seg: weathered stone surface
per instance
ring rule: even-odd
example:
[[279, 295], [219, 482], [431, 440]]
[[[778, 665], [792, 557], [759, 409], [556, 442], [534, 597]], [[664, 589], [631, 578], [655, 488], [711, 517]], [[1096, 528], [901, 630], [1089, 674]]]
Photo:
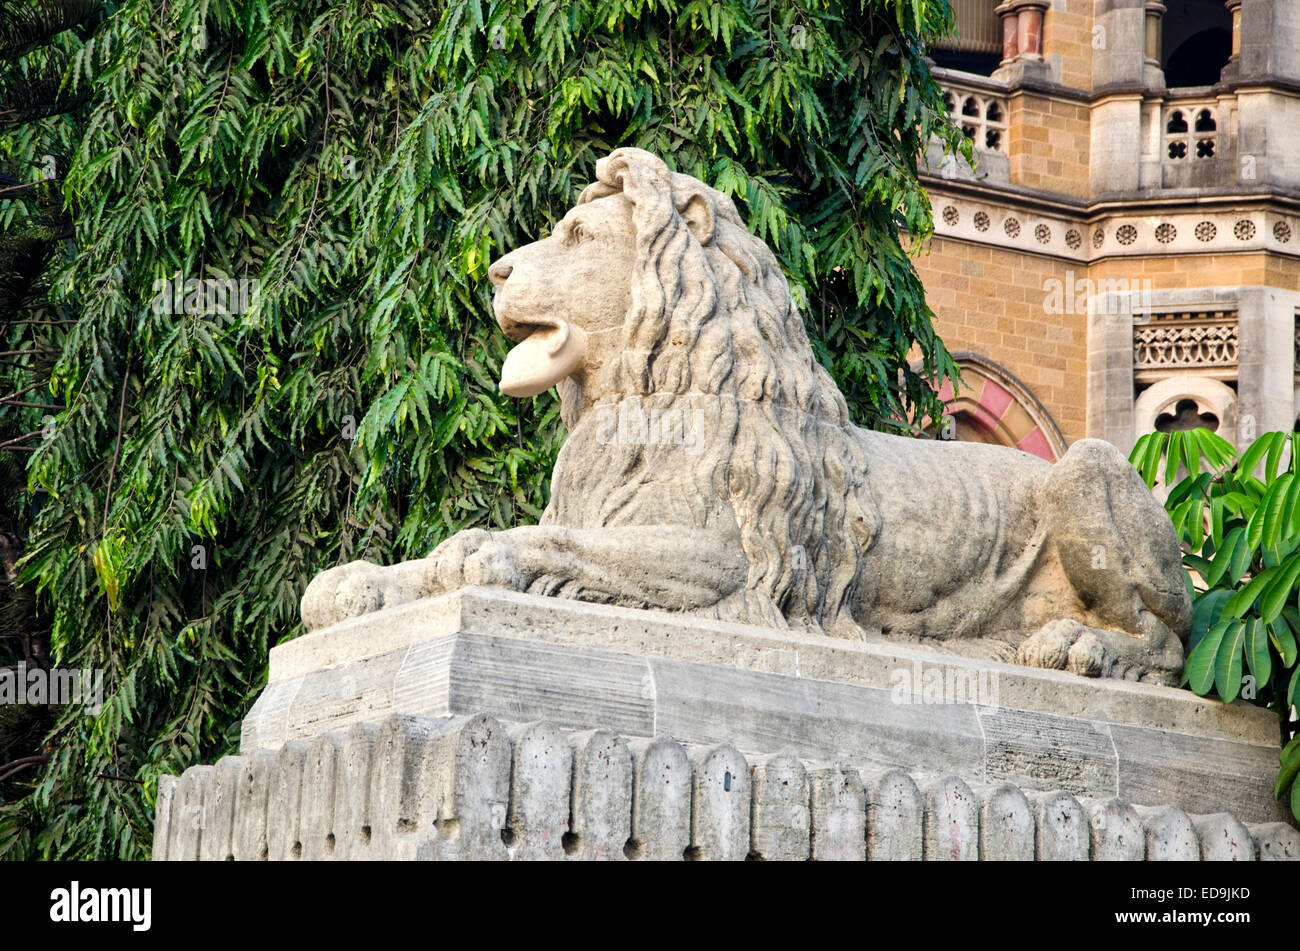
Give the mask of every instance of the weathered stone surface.
[[244, 762], [236, 793], [231, 849], [231, 857], [238, 861], [253, 861], [268, 859], [267, 821], [269, 798], [277, 758], [272, 751], [260, 750], [242, 758]]
[[1136, 807], [1146, 829], [1147, 861], [1193, 861], [1201, 858], [1201, 846], [1195, 825], [1187, 814], [1174, 807], [1153, 808], [1147, 807]]
[[169, 858], [168, 853], [171, 835], [172, 809], [176, 796], [179, 780], [172, 776], [161, 776], [158, 782], [155, 806], [155, 821], [153, 847], [151, 857], [152, 861], [164, 861]]
[[302, 830], [302, 809], [304, 797], [312, 794], [304, 791], [304, 779], [313, 743], [303, 740], [291, 740], [278, 749], [271, 779], [271, 789], [268, 799], [268, 813], [266, 822], [268, 853], [268, 859], [272, 861], [288, 861], [301, 859], [303, 855]]
[[805, 861], [811, 857], [811, 789], [808, 772], [800, 760], [790, 754], [763, 758], [756, 763], [752, 774], [753, 798], [751, 838], [753, 855], [756, 859], [783, 861]]
[[504, 724], [490, 717], [434, 718], [395, 716], [379, 725], [366, 725], [189, 770], [179, 781], [162, 778], [154, 857], [161, 859], [293, 859], [302, 856], [338, 859], [437, 860], [530, 859], [911, 860], [1144, 859], [1236, 859], [1300, 857], [1300, 834], [1282, 823], [1246, 826], [1229, 814], [1190, 817], [1173, 807], [1136, 809], [1120, 800], [1077, 800], [1066, 792], [1027, 794], [1011, 784], [968, 783], [955, 776], [926, 777], [921, 787], [904, 771], [811, 762], [788, 754], [747, 758], [730, 745], [685, 748], [669, 737], [624, 739], [608, 731], [566, 731], [550, 723]]
[[199, 858], [204, 861], [224, 861], [233, 857], [231, 852], [234, 824], [235, 804], [245, 765], [245, 758], [237, 756], [223, 758], [215, 764], [203, 797], [202, 821], [203, 833], [200, 841]]
[[369, 857], [372, 834], [370, 806], [371, 772], [376, 751], [379, 728], [376, 724], [364, 723], [354, 725], [344, 731], [336, 762], [333, 827], [335, 858], [342, 860], [357, 860]]
[[1259, 859], [1263, 861], [1300, 861], [1300, 833], [1290, 825], [1278, 822], [1265, 824], [1253, 827], [1252, 832], [1257, 843]]
[[1087, 861], [1090, 857], [1090, 828], [1087, 813], [1076, 798], [1065, 791], [1038, 796], [1038, 826], [1036, 859], [1043, 861]]
[[505, 728], [499, 721], [486, 715], [451, 720], [430, 743], [431, 755], [425, 760], [428, 771], [427, 788], [431, 789], [443, 837], [438, 844], [439, 858], [507, 859], [508, 855], [502, 837], [510, 804], [512, 745]]
[[323, 734], [312, 741], [309, 747], [302, 784], [301, 815], [300, 813], [302, 857], [308, 860], [325, 860], [335, 858], [336, 840], [334, 829], [335, 823], [335, 795], [341, 737], [335, 734]]
[[682, 746], [668, 737], [658, 737], [651, 741], [634, 741], [630, 744], [635, 760], [635, 782], [632, 823], [632, 844], [636, 858], [658, 861], [680, 860], [691, 844], [691, 810], [693, 769], [688, 755]]
[[445, 541], [429, 557], [386, 567], [358, 561], [327, 570], [312, 581], [302, 599], [302, 616], [310, 631], [468, 585], [487, 585], [778, 627], [796, 625], [850, 639], [873, 635], [941, 640], [963, 651], [1092, 676], [1177, 683], [1191, 618], [1177, 538], [1166, 513], [1116, 447], [1099, 440], [1079, 439], [1054, 466], [1012, 449], [968, 442], [909, 439], [853, 427], [844, 397], [815, 357], [775, 255], [746, 229], [730, 198], [640, 149], [622, 148], [596, 163], [596, 179], [550, 236], [506, 255], [489, 267], [496, 321], [517, 346], [503, 363], [501, 391], [523, 396], [557, 385], [568, 436], [553, 473], [550, 502], [540, 524], [496, 532], [470, 528]]
[[1112, 799], [1101, 802], [1084, 803], [1089, 812], [1093, 861], [1140, 861], [1146, 858], [1147, 841], [1142, 819], [1131, 805], [1118, 799]]
[[[545, 719], [567, 729], [606, 729], [631, 737], [667, 733], [682, 742], [709, 747], [727, 742], [755, 756], [795, 750], [800, 758], [1011, 782], [1027, 791], [1065, 791], [1097, 800], [1117, 796], [1146, 805], [1173, 804], [1193, 815], [1229, 811], [1246, 822], [1284, 821], [1288, 811], [1270, 795], [1277, 755], [1276, 724], [1268, 711], [1246, 705], [1224, 705], [1181, 690], [1111, 679], [1088, 681], [1062, 673], [949, 656], [885, 642], [860, 642], [486, 589], [466, 589], [376, 613], [272, 649], [270, 693], [298, 693], [309, 678], [308, 710], [299, 715], [292, 701], [274, 700], [271, 722], [261, 726], [262, 700], [246, 718], [243, 751], [250, 752], [269, 736], [339, 730], [356, 722], [379, 722], [392, 713], [439, 717], [469, 715], [485, 710], [512, 723]], [[954, 697], [952, 702], [931, 703], [904, 687], [919, 680], [918, 671], [994, 677], [996, 698]], [[413, 670], [432, 693], [422, 699], [399, 684]], [[331, 719], [322, 698], [332, 691], [341, 699]], [[336, 665], [309, 671], [303, 666], [318, 661]], [[382, 665], [366, 661], [382, 648]], [[369, 686], [369, 676], [390, 682]], [[410, 706], [396, 706], [409, 693]]]
[[924, 797], [911, 777], [901, 770], [889, 770], [869, 784], [868, 803], [868, 859], [880, 861], [919, 861], [925, 858], [926, 812], [927, 805]]
[[1206, 861], [1256, 861], [1256, 842], [1247, 827], [1227, 812], [1211, 816], [1193, 817], [1193, 822], [1201, 842], [1201, 858]]
[[984, 797], [981, 816], [980, 859], [987, 861], [1025, 861], [1035, 859], [1036, 827], [1034, 811], [1024, 793], [1013, 785], [1003, 783]]
[[926, 861], [974, 861], [979, 859], [979, 833], [980, 805], [975, 793], [960, 777], [949, 776], [933, 781], [926, 790], [924, 830], [925, 855]]
[[514, 754], [507, 819], [507, 842], [511, 858], [518, 860], [554, 860], [563, 858], [563, 839], [569, 827], [573, 755], [566, 734], [553, 724], [539, 722], [522, 726], [511, 736]]
[[850, 767], [838, 764], [831, 767], [813, 769], [811, 773], [812, 828], [812, 859], [820, 861], [860, 861], [866, 858], [866, 831], [867, 807], [866, 790], [858, 771]]
[[700, 860], [716, 861], [743, 860], [750, 855], [751, 821], [751, 778], [748, 762], [734, 747], [724, 745], [695, 753], [694, 762], [694, 784], [692, 796], [690, 857]]
[[[623, 733], [644, 734], [653, 731], [653, 705], [644, 688], [648, 676], [644, 660], [597, 648], [585, 651], [581, 669], [573, 669], [571, 656], [554, 645], [538, 640], [487, 638], [457, 638], [446, 668], [436, 676], [446, 684], [448, 711], [486, 711], [503, 719], [520, 722], [543, 718], [571, 726], [592, 722]], [[432, 677], [436, 662], [431, 657], [425, 665]], [[398, 689], [405, 691], [411, 689], [403, 682]], [[419, 710], [422, 715], [435, 711]]]
[[627, 843], [632, 837], [634, 767], [632, 754], [625, 739], [611, 732], [601, 730], [573, 734], [570, 739], [574, 757], [571, 830], [574, 842], [565, 851], [571, 858], [583, 860], [624, 860]]
[[429, 748], [435, 725], [431, 719], [411, 716], [394, 716], [383, 722], [379, 731], [372, 765], [369, 798], [370, 803], [372, 839], [386, 851], [396, 847], [396, 840], [434, 823], [436, 816], [433, 792], [425, 788], [425, 758], [430, 755]]
[[979, 708], [979, 719], [986, 745], [985, 762], [989, 779], [1016, 779], [1031, 775], [1046, 789], [1059, 789], [1084, 795], [1095, 790], [1117, 788], [1115, 744], [1105, 723], [1080, 717], [1056, 715], [1001, 706], [993, 709]]
[[204, 795], [213, 771], [213, 766], [193, 766], [187, 769], [178, 782], [173, 803], [172, 819], [169, 825], [170, 840], [167, 850], [168, 859], [174, 861], [195, 861], [199, 859], [203, 828]]

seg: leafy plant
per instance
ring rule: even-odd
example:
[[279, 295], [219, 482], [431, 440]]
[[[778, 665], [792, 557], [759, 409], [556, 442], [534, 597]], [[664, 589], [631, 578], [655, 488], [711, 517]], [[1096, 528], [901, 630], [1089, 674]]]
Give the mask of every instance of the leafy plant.
[[[882, 427], [940, 412], [931, 382], [957, 371], [937, 337], [901, 233], [924, 239], [932, 227], [916, 164], [932, 135], [960, 148], [923, 50], [951, 21], [945, 0], [770, 3], [734, 0], [118, 0], [88, 21], [68, 2], [70, 28], [57, 34], [16, 22], [14, 43], [54, 39], [1, 66], [0, 89], [54, 69], [57, 80], [0, 115], [0, 152], [17, 169], [63, 155], [53, 187], [72, 230], [47, 246], [37, 325], [55, 358], [31, 399], [0, 404], [21, 445], [30, 523], [21, 570], [50, 614], [53, 662], [105, 671], [106, 697], [98, 715], [69, 706], [48, 738], [49, 756], [27, 795], [0, 806], [0, 856], [142, 857], [149, 848], [156, 777], [229, 753], [264, 676], [269, 646], [300, 633], [298, 598], [316, 571], [356, 557], [388, 562], [421, 555], [464, 526], [503, 528], [538, 519], [561, 437], [553, 398], [511, 402], [495, 393], [505, 342], [492, 321], [486, 269], [492, 257], [546, 234], [592, 176], [596, 159], [622, 144], [644, 147], [733, 196], [753, 230], [774, 247], [806, 316], [816, 352], [843, 388], [858, 421]], [[246, 311], [166, 306], [166, 282], [256, 281]], [[0, 195], [0, 234], [8, 235], [31, 210], [24, 190]], [[5, 395], [32, 385], [31, 370], [0, 366]], [[915, 345], [924, 365], [914, 374], [907, 358]]]
[[1137, 442], [1130, 459], [1151, 488], [1159, 481], [1171, 486], [1165, 504], [1184, 548], [1183, 563], [1193, 598], [1193, 623], [1183, 682], [1200, 696], [1215, 695], [1229, 703], [1239, 696], [1278, 713], [1283, 746], [1275, 791], [1278, 798], [1289, 794], [1291, 811], [1300, 820], [1300, 723], [1292, 718], [1300, 687], [1297, 641], [1300, 628], [1300, 441], [1294, 433], [1273, 432], [1262, 435], [1240, 456], [1227, 441], [1206, 429], [1149, 434]]

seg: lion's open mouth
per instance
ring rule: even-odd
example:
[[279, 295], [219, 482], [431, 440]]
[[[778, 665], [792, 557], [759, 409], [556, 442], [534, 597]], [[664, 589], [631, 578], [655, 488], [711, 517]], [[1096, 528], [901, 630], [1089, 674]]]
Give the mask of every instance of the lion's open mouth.
[[497, 323], [508, 338], [516, 343], [521, 343], [538, 330], [556, 329], [568, 323], [560, 318], [547, 315], [532, 317], [526, 320], [518, 320], [508, 314], [499, 294], [493, 300], [493, 308]]
[[541, 317], [524, 322], [512, 320], [498, 309], [497, 320], [503, 331], [516, 345], [508, 354], [502, 368], [499, 389], [508, 396], [522, 397], [534, 396], [552, 387], [579, 368], [585, 358], [587, 345], [586, 334], [578, 327], [561, 318]]

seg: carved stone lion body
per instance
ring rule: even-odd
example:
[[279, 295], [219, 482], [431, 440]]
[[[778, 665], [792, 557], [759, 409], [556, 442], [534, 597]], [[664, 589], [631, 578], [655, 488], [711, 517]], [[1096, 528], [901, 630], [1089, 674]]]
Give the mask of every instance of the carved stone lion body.
[[458, 533], [424, 559], [385, 567], [357, 561], [317, 575], [302, 599], [309, 630], [396, 603], [476, 584], [857, 638], [879, 636], [944, 643], [945, 649], [1092, 675], [1177, 682], [1191, 615], [1177, 540], [1167, 516], [1126, 460], [1109, 443], [1082, 439], [1055, 466], [1013, 449], [978, 444], [912, 440], [852, 426], [843, 396], [814, 357], [775, 256], [747, 231], [729, 198], [638, 149], [620, 149], [598, 163], [597, 178], [549, 237], [499, 258], [490, 269], [497, 322], [517, 345], [503, 366], [502, 391], [523, 397], [558, 385], [568, 435], [553, 473], [551, 501], [538, 527]]

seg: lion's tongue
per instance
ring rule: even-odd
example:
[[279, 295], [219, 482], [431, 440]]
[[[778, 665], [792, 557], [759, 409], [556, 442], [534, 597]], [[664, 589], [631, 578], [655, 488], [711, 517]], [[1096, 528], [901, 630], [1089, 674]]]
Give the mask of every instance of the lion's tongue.
[[550, 388], [578, 369], [586, 353], [586, 336], [581, 329], [567, 323], [536, 330], [511, 350], [503, 363], [499, 388], [506, 395], [519, 398], [534, 396]]

